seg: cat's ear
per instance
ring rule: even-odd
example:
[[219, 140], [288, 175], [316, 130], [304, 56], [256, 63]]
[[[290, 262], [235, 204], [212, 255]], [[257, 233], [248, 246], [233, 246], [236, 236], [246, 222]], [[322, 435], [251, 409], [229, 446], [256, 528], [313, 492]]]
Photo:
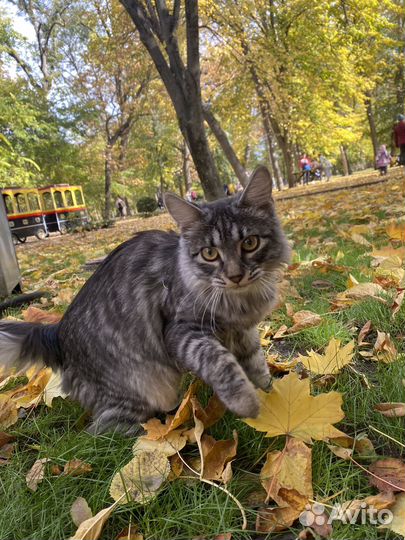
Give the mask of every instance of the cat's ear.
[[252, 174], [247, 185], [242, 194], [239, 204], [247, 206], [261, 207], [270, 205], [272, 202], [272, 181], [269, 170], [264, 166], [258, 166]]
[[181, 229], [185, 229], [201, 219], [202, 213], [199, 207], [191, 203], [172, 193], [166, 193], [164, 196], [164, 202], [168, 211]]

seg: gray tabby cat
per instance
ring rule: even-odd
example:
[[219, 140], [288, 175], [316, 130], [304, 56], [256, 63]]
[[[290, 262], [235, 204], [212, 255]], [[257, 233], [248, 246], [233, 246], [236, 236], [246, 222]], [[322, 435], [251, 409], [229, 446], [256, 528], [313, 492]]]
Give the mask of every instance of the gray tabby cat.
[[171, 194], [165, 196], [166, 206], [180, 228], [180, 236], [174, 232], [150, 231], [140, 233], [115, 249], [80, 290], [59, 324], [53, 325], [7, 322], [0, 322], [0, 362], [20, 366], [40, 359], [53, 369], [62, 371], [63, 389], [93, 413], [93, 431], [98, 432], [113, 428], [128, 429], [160, 412], [171, 411], [178, 403], [182, 373], [191, 371], [211, 386], [229, 410], [241, 417], [256, 417], [259, 409], [255, 387], [266, 389], [270, 386], [270, 374], [262, 352], [256, 326], [270, 311], [276, 300], [279, 268], [289, 260], [290, 250], [275, 213], [271, 192], [271, 178], [266, 167], [258, 167], [243, 194], [198, 206]]

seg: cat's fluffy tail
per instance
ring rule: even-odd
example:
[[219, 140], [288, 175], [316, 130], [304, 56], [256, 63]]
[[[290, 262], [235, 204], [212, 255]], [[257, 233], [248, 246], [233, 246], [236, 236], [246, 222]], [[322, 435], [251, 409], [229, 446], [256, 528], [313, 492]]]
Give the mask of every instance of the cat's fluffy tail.
[[34, 363], [41, 362], [55, 370], [60, 367], [59, 341], [58, 338], [58, 324], [45, 325], [37, 323], [33, 323], [2, 321], [0, 324], [0, 368], [4, 366], [7, 368], [15, 367], [18, 369], [22, 369]]

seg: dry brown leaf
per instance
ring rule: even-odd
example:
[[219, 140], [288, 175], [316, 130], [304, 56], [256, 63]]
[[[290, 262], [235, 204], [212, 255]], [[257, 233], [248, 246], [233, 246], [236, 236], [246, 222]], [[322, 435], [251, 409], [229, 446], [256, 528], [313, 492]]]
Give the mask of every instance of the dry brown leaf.
[[379, 298], [384, 293], [384, 289], [379, 284], [375, 283], [367, 282], [369, 283], [360, 283], [349, 288], [336, 296], [337, 302], [346, 303], [349, 305], [355, 301], [362, 300], [366, 298]]
[[73, 503], [70, 510], [70, 514], [75, 525], [79, 528], [80, 524], [89, 519], [92, 518], [92, 512], [85, 498], [79, 496]]
[[[5, 394], [15, 403], [16, 407], [22, 407], [27, 408], [31, 406], [37, 406], [42, 398], [44, 390], [50, 379], [53, 371], [49, 368], [41, 368], [34, 376], [30, 377], [31, 371], [26, 372], [29, 379], [28, 383], [22, 387], [8, 391]], [[36, 370], [35, 365], [33, 370]]]
[[269, 353], [266, 358], [267, 362], [272, 369], [279, 372], [285, 372], [290, 371], [295, 368], [298, 362], [298, 358], [294, 358], [290, 360], [280, 360], [279, 356], [278, 354], [274, 355]]
[[233, 431], [233, 439], [229, 440], [222, 440], [216, 441], [213, 437], [204, 434], [201, 439], [201, 444], [203, 455], [203, 465], [202, 478], [209, 480], [221, 481], [225, 483], [229, 482], [232, 476], [232, 470], [230, 466], [231, 461], [236, 457], [238, 438], [236, 430]]
[[299, 355], [298, 360], [308, 369], [313, 373], [322, 375], [339, 373], [343, 367], [352, 362], [354, 355], [354, 340], [351, 341], [341, 348], [341, 341], [332, 337], [325, 350], [324, 354], [322, 355], [312, 350], [308, 352], [306, 356]]
[[18, 412], [16, 404], [5, 394], [0, 394], [0, 429], [5, 429], [11, 426], [17, 422], [18, 418]]
[[26, 476], [26, 482], [27, 486], [30, 490], [35, 492], [37, 490], [39, 483], [41, 483], [44, 477], [45, 471], [45, 467], [46, 463], [50, 461], [49, 458], [43, 458], [35, 461], [33, 465], [29, 471]]
[[176, 479], [182, 474], [184, 466], [184, 464], [182, 460], [178, 454], [175, 455], [171, 456], [170, 456], [169, 460], [170, 464], [170, 469], [171, 469], [168, 477], [168, 481], [172, 481]]
[[402, 461], [396, 458], [379, 459], [367, 468], [372, 475], [369, 475], [369, 483], [374, 486], [382, 492], [392, 492], [405, 491], [405, 462]]
[[170, 470], [170, 465], [166, 454], [156, 451], [138, 453], [131, 461], [115, 474], [112, 480], [110, 488], [110, 495], [116, 502], [120, 501], [124, 504], [131, 500], [144, 504], [157, 495], [158, 490], [168, 477]]
[[92, 471], [92, 467], [90, 464], [83, 461], [79, 459], [75, 459], [69, 461], [65, 463], [63, 473], [64, 475], [73, 476], [80, 476], [88, 474]]
[[302, 440], [309, 443], [314, 439], [323, 440], [342, 435], [341, 431], [331, 425], [343, 419], [344, 414], [341, 408], [342, 402], [342, 395], [337, 392], [332, 392], [320, 394], [314, 397], [310, 395], [310, 379], [299, 379], [296, 373], [292, 372], [282, 378], [274, 381], [272, 390], [269, 394], [259, 389], [258, 394], [260, 401], [260, 412], [257, 418], [243, 420], [249, 425], [260, 431], [265, 431], [267, 438], [285, 434]]
[[390, 239], [398, 240], [403, 243], [405, 242], [405, 222], [395, 222], [388, 225], [385, 230]]
[[296, 492], [293, 505], [280, 508], [263, 508], [259, 510], [256, 521], [256, 531], [261, 532], [275, 532], [282, 531], [289, 528], [300, 515], [307, 503], [307, 498]]
[[397, 288], [397, 293], [393, 301], [393, 303], [391, 307], [391, 313], [393, 318], [395, 318], [401, 308], [405, 295], [405, 289], [401, 288], [399, 288], [398, 290]]
[[98, 512], [95, 516], [90, 518], [86, 520], [81, 523], [73, 537], [70, 538], [70, 540], [97, 540], [101, 533], [105, 523], [107, 521], [111, 514], [118, 504], [118, 501], [108, 507]]
[[287, 325], [283, 325], [279, 327], [279, 328], [272, 337], [274, 338], [272, 339], [279, 339], [283, 337], [285, 335], [288, 330], [288, 329]]
[[372, 249], [372, 244], [363, 236], [361, 234], [357, 233], [353, 232], [350, 237], [352, 241], [360, 245], [362, 245], [366, 247], [371, 247]]
[[374, 345], [374, 352], [378, 361], [385, 363], [390, 363], [396, 360], [398, 355], [398, 352], [391, 338], [389, 333], [377, 331], [377, 337], [376, 341]]
[[144, 540], [144, 536], [140, 533], [136, 531], [139, 529], [135, 526], [129, 526], [124, 529], [117, 535], [116, 540]]
[[314, 280], [312, 283], [312, 287], [316, 289], [320, 289], [324, 290], [332, 288], [334, 286], [333, 283], [327, 280]]
[[365, 508], [370, 507], [379, 510], [388, 508], [394, 504], [395, 500], [395, 496], [391, 491], [386, 493], [379, 493], [376, 495], [370, 496], [363, 499], [356, 499], [343, 502], [339, 506], [339, 513], [348, 523], [355, 516], [357, 511]]
[[363, 345], [364, 343], [364, 338], [370, 333], [372, 326], [371, 320], [368, 320], [363, 326], [360, 331], [358, 337], [358, 345]]
[[395, 533], [396, 533], [405, 538], [405, 493], [400, 493], [402, 494], [397, 495], [394, 505], [390, 509], [393, 515], [393, 520], [385, 524], [380, 526], [379, 528], [384, 529], [388, 529]]
[[[341, 447], [344, 449], [350, 449], [354, 451], [354, 453], [362, 457], [366, 457], [370, 458], [376, 455], [374, 447], [370, 439], [363, 435], [359, 435], [358, 437], [354, 438], [349, 436], [345, 434], [340, 435], [342, 436], [332, 438], [328, 441], [334, 446]], [[348, 454], [343, 454], [346, 456]]]
[[174, 455], [182, 449], [187, 444], [187, 437], [183, 435], [183, 430], [179, 429], [170, 432], [162, 438], [157, 440], [148, 439], [146, 436], [142, 436], [137, 439], [132, 449], [135, 456], [139, 452], [150, 452], [156, 450], [164, 454], [168, 457]]
[[47, 311], [31, 306], [26, 309], [22, 311], [24, 321], [32, 323], [53, 324], [57, 323], [61, 320], [63, 315], [59, 313]]
[[[293, 438], [289, 438], [282, 452], [278, 451], [272, 452], [267, 454], [266, 461], [260, 473], [261, 482], [267, 493], [267, 498], [266, 503], [270, 499], [274, 500], [280, 508], [288, 505], [285, 499], [288, 490], [294, 490], [308, 499], [313, 499], [312, 478], [312, 450], [301, 441]], [[284, 491], [280, 490], [284, 487]]]
[[292, 318], [293, 318], [294, 325], [288, 329], [287, 333], [294, 333], [306, 328], [313, 327], [318, 325], [322, 322], [322, 318], [319, 314], [312, 312], [308, 310], [303, 310], [297, 312], [293, 314]]
[[52, 407], [53, 399], [59, 397], [65, 398], [67, 395], [62, 389], [62, 380], [60, 372], [52, 372], [51, 376], [43, 391], [43, 401], [48, 407]]
[[338, 457], [345, 460], [350, 460], [352, 456], [353, 452], [353, 448], [345, 448], [340, 446], [332, 445], [327, 445], [330, 450], [334, 454]]
[[405, 416], [405, 403], [398, 403], [392, 402], [394, 403], [381, 403], [376, 405], [374, 409], [382, 414], [387, 417], [401, 417]]
[[149, 420], [141, 426], [147, 431], [145, 438], [153, 440], [157, 440], [165, 437], [170, 432], [174, 430], [192, 418], [192, 406], [190, 400], [194, 395], [199, 385], [198, 381], [192, 384], [191, 384], [174, 416], [167, 416], [166, 421], [165, 425], [158, 418], [153, 418]]
[[73, 299], [73, 297], [75, 293], [74, 289], [70, 288], [63, 288], [65, 289], [61, 289], [57, 296], [52, 299], [53, 304], [56, 306], [64, 305], [66, 304], [70, 304]]

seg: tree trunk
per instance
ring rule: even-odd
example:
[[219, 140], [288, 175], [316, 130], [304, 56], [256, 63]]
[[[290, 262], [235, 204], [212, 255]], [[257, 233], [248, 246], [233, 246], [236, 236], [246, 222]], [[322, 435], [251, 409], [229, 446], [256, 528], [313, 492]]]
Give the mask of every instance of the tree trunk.
[[375, 162], [378, 151], [378, 147], [377, 132], [375, 123], [374, 114], [371, 101], [371, 97], [369, 96], [366, 101], [366, 112], [370, 130], [370, 134], [372, 142], [373, 147], [374, 161]]
[[245, 146], [242, 163], [243, 168], [246, 169], [250, 156], [251, 152], [251, 147], [249, 143]]
[[190, 155], [188, 147], [186, 142], [185, 139], [183, 144], [182, 151], [182, 171], [185, 189], [186, 192], [190, 190], [192, 185], [192, 182], [190, 166]]
[[225, 132], [211, 111], [209, 105], [203, 103], [203, 109], [204, 117], [210, 128], [220, 145], [226, 157], [239, 181], [243, 186], [247, 185], [249, 179], [244, 168], [238, 158]]
[[105, 148], [105, 202], [104, 219], [107, 224], [111, 218], [111, 199], [112, 177], [112, 146], [108, 141]]
[[344, 176], [348, 176], [352, 174], [351, 166], [348, 158], [346, 146], [342, 145], [341, 144], [340, 148], [342, 164], [344, 172]]
[[224, 196], [218, 172], [212, 155], [210, 151], [205, 131], [201, 98], [200, 75], [198, 0], [185, 0], [186, 28], [186, 64], [182, 59], [177, 37], [177, 31], [180, 15], [180, 0], [174, 0], [172, 14], [168, 9], [165, 2], [156, 2], [154, 8], [151, 2], [143, 2], [139, 0], [120, 0], [132, 19], [139, 33], [140, 39], [150, 55], [172, 101], [182, 134], [186, 140], [204, 191], [207, 200], [213, 200]]
[[263, 126], [266, 138], [266, 144], [269, 156], [269, 160], [272, 166], [273, 175], [278, 190], [282, 190], [282, 177], [277, 157], [276, 158], [273, 137], [273, 133], [272, 133], [269, 120], [266, 114], [261, 109], [262, 116]]

